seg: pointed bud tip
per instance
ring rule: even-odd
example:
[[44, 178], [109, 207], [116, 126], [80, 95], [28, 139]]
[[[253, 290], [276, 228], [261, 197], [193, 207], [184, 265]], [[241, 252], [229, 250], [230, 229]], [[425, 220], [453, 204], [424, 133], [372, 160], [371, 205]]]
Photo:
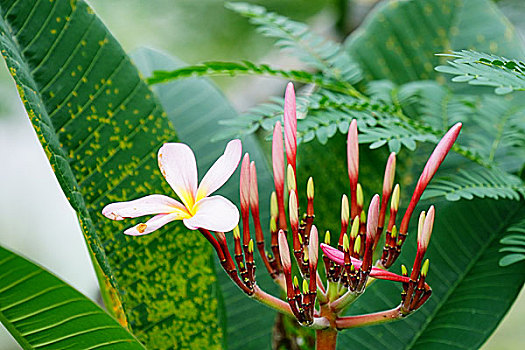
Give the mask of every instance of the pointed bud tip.
[[253, 239], [250, 239], [248, 246], [248, 251], [249, 253], [253, 253], [254, 249], [254, 244]]
[[303, 283], [302, 287], [303, 291], [303, 294], [308, 294], [309, 290], [309, 285], [307, 280], [305, 279], [303, 279]]
[[377, 232], [379, 216], [379, 212], [380, 198], [378, 194], [375, 194], [372, 199], [368, 210], [367, 225], [367, 235], [369, 235], [374, 240], [377, 233]]
[[234, 227], [233, 231], [233, 235], [235, 239], [240, 239], [240, 231], [238, 225]]
[[289, 249], [287, 239], [285, 234], [282, 228], [279, 232], [278, 241], [279, 239], [279, 250], [281, 258], [281, 262], [283, 266], [283, 268], [289, 272], [291, 269], [291, 262]]
[[408, 271], [405, 265], [402, 264], [401, 267], [401, 272], [403, 276], [407, 276], [408, 275]]
[[353, 221], [351, 229], [351, 237], [355, 239], [359, 232], [359, 228], [360, 224], [359, 216], [356, 216]]
[[291, 164], [288, 164], [287, 169], [287, 183], [288, 191], [296, 191], [296, 180], [293, 168]]
[[424, 220], [424, 222], [422, 225], [421, 234], [420, 236], [418, 231], [418, 248], [426, 250], [427, 249], [432, 232], [433, 228], [435, 213], [435, 209], [433, 205], [429, 208], [429, 209], [427, 214]]
[[392, 152], [389, 157], [387, 163], [385, 171], [383, 186], [383, 196], [389, 196], [392, 190], [392, 188], [395, 176], [396, 162], [396, 156], [394, 152]]
[[312, 177], [309, 177], [307, 184], [307, 198], [309, 199], [313, 199], [314, 197], [314, 182]]
[[343, 249], [345, 252], [349, 251], [350, 247], [349, 249], [349, 241], [348, 236], [349, 235], [345, 234], [343, 236]]
[[360, 183], [357, 184], [356, 197], [357, 203], [359, 207], [363, 207], [364, 203], [364, 197], [362, 187]]
[[289, 201], [289, 213], [291, 225], [298, 225], [299, 218], [298, 217], [298, 208], [297, 197], [294, 190], [290, 192]]
[[294, 275], [293, 282], [294, 287], [298, 288], [299, 286], [299, 284], [297, 276], [295, 276]]
[[421, 276], [426, 277], [428, 273], [429, 265], [429, 259], [426, 259], [423, 264], [422, 268], [421, 269]]
[[349, 209], [349, 205], [348, 198], [345, 193], [342, 197], [341, 212], [341, 220], [344, 225], [348, 224], [349, 216], [350, 216]]
[[354, 253], [358, 255], [360, 255], [361, 251], [361, 236], [357, 236], [354, 243]]
[[270, 205], [271, 213], [271, 217], [276, 218], [278, 217], [278, 207], [277, 196], [275, 191], [273, 191], [271, 195], [271, 201]]
[[418, 224], [417, 239], [420, 243], [423, 232], [424, 224], [426, 215], [425, 211], [422, 211], [420, 214]]
[[311, 229], [309, 243], [308, 249], [308, 253], [310, 260], [310, 264], [313, 265], [317, 264], [318, 258], [318, 252], [319, 242], [318, 231], [315, 225], [313, 225]]
[[327, 230], [326, 229], [324, 242], [326, 245], [330, 245], [331, 243], [331, 237], [330, 232], [331, 231]]
[[399, 184], [396, 184], [393, 191], [391, 202], [391, 208], [396, 211], [398, 211], [399, 207], [400, 195], [400, 189]]
[[357, 183], [358, 179], [359, 150], [358, 146], [358, 142], [357, 121], [353, 119], [349, 127], [347, 138], [347, 154], [348, 172], [350, 183], [353, 184]]
[[277, 230], [276, 218], [272, 216], [270, 219], [270, 232], [276, 232]]

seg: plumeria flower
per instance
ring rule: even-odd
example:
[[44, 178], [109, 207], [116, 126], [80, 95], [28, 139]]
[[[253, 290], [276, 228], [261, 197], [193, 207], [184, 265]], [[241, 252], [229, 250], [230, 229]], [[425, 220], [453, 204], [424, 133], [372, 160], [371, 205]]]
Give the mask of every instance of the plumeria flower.
[[175, 220], [182, 220], [185, 226], [192, 230], [200, 228], [218, 232], [229, 232], [239, 223], [239, 213], [237, 207], [227, 199], [219, 195], [209, 196], [222, 186], [233, 174], [239, 163], [242, 151], [242, 145], [240, 140], [232, 140], [227, 145], [223, 155], [215, 162], [198, 185], [197, 167], [194, 152], [184, 143], [165, 143], [158, 152], [158, 162], [161, 173], [183, 203], [164, 195], [154, 194], [130, 201], [113, 203], [108, 205], [102, 210], [102, 214], [111, 220], [120, 220], [155, 214], [155, 216], [146, 222], [127, 229], [124, 233], [128, 235], [143, 235], [148, 234]]

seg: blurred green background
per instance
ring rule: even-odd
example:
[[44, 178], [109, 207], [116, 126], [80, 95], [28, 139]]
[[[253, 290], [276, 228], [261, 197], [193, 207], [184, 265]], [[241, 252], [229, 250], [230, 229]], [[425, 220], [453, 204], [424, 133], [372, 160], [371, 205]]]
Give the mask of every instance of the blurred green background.
[[[98, 288], [75, 216], [60, 189], [31, 126], [4, 63], [0, 69], [0, 160], [3, 170], [0, 175], [0, 242], [43, 265], [93, 299], [98, 300]], [[128, 52], [143, 46], [159, 49], [190, 63], [211, 60], [238, 60], [247, 59], [258, 62], [268, 62], [281, 67], [301, 67], [298, 61], [275, 50], [270, 39], [264, 38], [243, 18], [225, 9], [222, 0], [92, 0], [88, 1]], [[266, 0], [252, 1], [296, 20], [305, 21], [318, 33], [339, 41], [359, 24], [376, 0]], [[285, 81], [247, 77], [234, 79], [220, 78], [215, 79], [238, 110], [242, 111], [282, 91]], [[525, 294], [523, 290], [514, 306], [494, 334], [484, 346], [484, 350], [517, 349], [525, 347], [520, 331], [525, 323]], [[496, 2], [523, 35], [525, 31], [525, 0], [507, 0]], [[0, 349], [19, 349], [4, 331], [0, 336]]]

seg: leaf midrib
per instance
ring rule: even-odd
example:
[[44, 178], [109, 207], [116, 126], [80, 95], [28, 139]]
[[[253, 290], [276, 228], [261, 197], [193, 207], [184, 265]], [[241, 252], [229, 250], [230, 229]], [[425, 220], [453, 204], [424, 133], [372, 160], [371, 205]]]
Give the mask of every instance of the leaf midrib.
[[442, 299], [443, 302], [436, 307], [419, 330], [414, 336], [412, 340], [405, 348], [410, 350], [414, 345], [425, 332], [430, 324], [432, 323], [435, 317], [446, 303], [449, 298], [464, 280], [483, 254], [501, 235], [505, 229], [523, 206], [523, 204], [519, 204], [516, 208], [507, 218], [497, 231], [498, 233], [496, 234], [489, 240], [478, 250], [478, 254], [473, 258], [465, 270], [464, 269], [462, 274], [457, 278], [455, 283], [448, 290]]

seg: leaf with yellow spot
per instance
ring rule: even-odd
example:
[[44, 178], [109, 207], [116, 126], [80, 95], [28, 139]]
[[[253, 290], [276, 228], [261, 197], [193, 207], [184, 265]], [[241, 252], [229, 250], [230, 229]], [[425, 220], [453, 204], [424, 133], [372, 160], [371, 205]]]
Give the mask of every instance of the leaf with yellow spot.
[[[218, 312], [216, 277], [210, 257], [210, 247], [198, 233], [188, 231], [180, 222], [171, 224], [151, 235], [143, 237], [129, 237], [122, 234], [123, 230], [135, 223], [110, 221], [101, 215], [101, 209], [110, 202], [134, 199], [152, 193], [174, 195], [157, 169], [156, 154], [162, 143], [178, 140], [157, 99], [139, 76], [137, 70], [119, 44], [85, 1], [56, 0], [35, 2], [31, 0], [0, 0], [0, 46], [35, 130], [65, 195], [76, 212], [87, 244], [97, 265], [102, 289], [109, 294], [107, 309], [133, 332], [150, 348], [220, 348], [223, 342], [222, 324], [214, 317]], [[182, 334], [180, 330], [191, 326], [192, 334]], [[183, 298], [183, 290], [193, 291]], [[94, 111], [104, 111], [103, 115], [96, 116]], [[58, 17], [67, 19], [63, 21], [54, 21]]]

